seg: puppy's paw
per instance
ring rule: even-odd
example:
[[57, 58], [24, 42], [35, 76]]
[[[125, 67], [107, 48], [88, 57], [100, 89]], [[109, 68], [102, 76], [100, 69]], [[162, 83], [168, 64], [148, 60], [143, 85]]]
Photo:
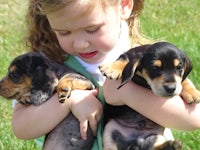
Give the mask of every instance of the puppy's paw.
[[112, 143], [103, 143], [105, 144], [103, 148], [103, 150], [118, 150], [117, 145], [118, 144]]
[[159, 146], [154, 148], [154, 150], [181, 150], [182, 148], [182, 142], [178, 140], [170, 140], [165, 142]]
[[182, 148], [182, 142], [178, 140], [173, 141], [173, 145], [172, 143], [174, 149], [177, 150], [181, 150]]
[[120, 78], [121, 76], [121, 75], [120, 71], [113, 68], [112, 65], [108, 65], [104, 64], [100, 66], [99, 67], [99, 68], [102, 74], [108, 78], [111, 79], [115, 79], [115, 80]]
[[181, 150], [182, 148], [182, 142], [178, 140], [173, 140], [175, 141], [168, 141], [167, 140], [165, 149], [170, 149], [177, 150]]
[[68, 85], [67, 85], [64, 87], [62, 87], [61, 85], [57, 87], [60, 87], [58, 88], [57, 89], [59, 101], [60, 103], [64, 103], [65, 101], [65, 100], [69, 98], [71, 94], [71, 90], [72, 91], [70, 86]]
[[100, 66], [99, 67], [100, 70], [102, 74], [106, 76], [107, 78], [116, 80], [120, 78], [121, 78], [122, 74], [123, 71], [125, 67], [128, 62], [126, 61], [118, 60], [113, 63], [111, 64], [104, 64]]
[[21, 97], [18, 99], [19, 103], [23, 104], [24, 105], [28, 105], [32, 104], [31, 101], [30, 93], [27, 93], [25, 94]]
[[200, 101], [200, 91], [199, 91], [195, 88], [191, 88], [187, 90], [183, 90], [181, 93], [182, 98], [188, 103], [190, 104], [195, 103], [199, 103]]
[[59, 98], [59, 102], [61, 103], [65, 102], [65, 100], [69, 98], [71, 94], [72, 90], [78, 89], [81, 90], [91, 90], [95, 88], [95, 85], [94, 87], [93, 83], [83, 76], [79, 74], [73, 73], [69, 73], [65, 75], [59, 80], [59, 81], [56, 89], [58, 93]]
[[192, 82], [193, 81], [191, 81], [187, 78], [182, 82], [182, 86], [183, 88], [181, 94], [180, 94], [185, 101], [190, 104], [191, 102], [191, 104], [194, 103], [199, 103], [200, 101], [200, 91], [198, 91]]

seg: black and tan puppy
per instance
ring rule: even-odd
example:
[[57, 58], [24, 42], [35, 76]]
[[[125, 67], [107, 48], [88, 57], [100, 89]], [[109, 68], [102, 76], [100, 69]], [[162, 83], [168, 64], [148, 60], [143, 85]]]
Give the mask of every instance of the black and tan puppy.
[[[193, 84], [187, 77], [192, 69], [192, 64], [191, 62], [184, 52], [180, 50], [172, 44], [165, 42], [160, 42], [153, 44], [140, 46], [132, 49], [121, 55], [114, 63], [110, 64], [103, 64], [100, 68], [101, 72], [108, 78], [113, 79], [121, 79], [122, 81], [121, 85], [119, 85], [119, 88], [131, 80], [138, 84], [147, 88], [151, 89], [156, 95], [164, 97], [171, 97], [175, 95], [180, 95], [188, 103], [196, 103], [200, 101], [200, 93]], [[103, 142], [104, 146], [104, 150], [160, 150], [164, 150], [168, 149], [173, 150], [177, 150], [181, 149], [181, 143], [177, 141], [165, 141], [163, 135], [162, 137], [164, 128], [150, 120], [126, 106], [114, 106], [106, 105], [105, 110], [105, 116], [106, 124], [104, 132]]]
[[[43, 103], [49, 99], [53, 94], [56, 90], [58, 93], [60, 102], [64, 102], [69, 97], [72, 90], [77, 89], [94, 89], [94, 85], [87, 79], [83, 76], [77, 73], [73, 70], [65, 66], [59, 64], [48, 59], [44, 55], [37, 53], [31, 52], [19, 56], [14, 59], [9, 66], [7, 75], [0, 81], [0, 95], [7, 99], [14, 99], [18, 100], [21, 104], [28, 105], [39, 105]], [[61, 123], [46, 136], [45, 143], [43, 149], [46, 150], [66, 150], [91, 149], [93, 142], [93, 137], [91, 129], [88, 130], [87, 140], [82, 140], [79, 129], [79, 121], [70, 113]]]

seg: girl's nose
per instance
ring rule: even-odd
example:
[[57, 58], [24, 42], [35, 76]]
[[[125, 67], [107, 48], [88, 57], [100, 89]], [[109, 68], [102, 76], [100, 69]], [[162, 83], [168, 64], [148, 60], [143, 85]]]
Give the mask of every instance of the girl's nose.
[[73, 42], [73, 48], [79, 50], [85, 49], [89, 47], [89, 42], [87, 40], [83, 39], [75, 39]]

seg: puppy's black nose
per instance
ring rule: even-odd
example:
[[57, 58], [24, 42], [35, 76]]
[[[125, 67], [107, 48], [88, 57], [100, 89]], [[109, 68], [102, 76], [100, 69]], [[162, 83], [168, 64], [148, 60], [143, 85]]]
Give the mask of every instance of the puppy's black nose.
[[164, 85], [164, 89], [165, 89], [167, 93], [171, 94], [174, 93], [175, 89], [176, 89], [176, 85]]

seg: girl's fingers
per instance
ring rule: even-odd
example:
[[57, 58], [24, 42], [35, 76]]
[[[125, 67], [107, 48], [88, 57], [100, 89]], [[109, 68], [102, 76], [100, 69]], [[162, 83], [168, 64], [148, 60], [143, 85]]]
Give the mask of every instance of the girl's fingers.
[[98, 89], [93, 89], [95, 90], [91, 90], [93, 95], [96, 96], [98, 95]]
[[97, 128], [99, 119], [98, 121], [95, 114], [93, 116], [92, 114], [89, 118], [89, 120], [87, 120], [80, 122], [80, 131], [82, 139], [86, 140], [87, 139], [87, 135], [88, 125], [88, 123], [92, 131], [94, 136], [96, 136]]
[[83, 140], [86, 140], [87, 138], [87, 134], [88, 124], [88, 120], [86, 120], [81, 122], [80, 123], [80, 133]]
[[95, 115], [91, 115], [89, 119], [89, 125], [92, 131], [94, 136], [96, 136], [97, 129], [98, 121], [96, 118], [96, 115], [94, 114]]

